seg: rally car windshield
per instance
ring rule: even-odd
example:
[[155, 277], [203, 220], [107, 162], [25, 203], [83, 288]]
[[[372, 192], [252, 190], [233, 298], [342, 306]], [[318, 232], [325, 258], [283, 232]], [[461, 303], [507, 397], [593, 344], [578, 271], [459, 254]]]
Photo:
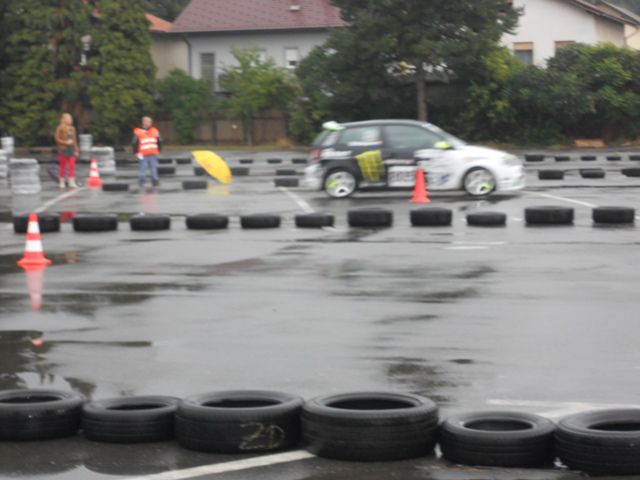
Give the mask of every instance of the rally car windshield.
[[432, 124], [427, 124], [429, 129], [440, 136], [452, 146], [455, 147], [459, 147], [466, 146], [467, 143], [451, 134]]

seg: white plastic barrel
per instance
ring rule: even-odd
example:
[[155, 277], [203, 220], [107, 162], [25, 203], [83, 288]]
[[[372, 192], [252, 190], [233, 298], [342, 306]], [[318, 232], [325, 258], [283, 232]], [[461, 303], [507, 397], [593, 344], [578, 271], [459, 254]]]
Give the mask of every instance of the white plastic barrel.
[[101, 175], [115, 175], [116, 171], [116, 167], [115, 156], [114, 148], [110, 147], [92, 147], [91, 150], [91, 159], [97, 159], [98, 169]]
[[9, 172], [11, 188], [13, 194], [22, 195], [38, 194], [41, 190], [41, 186], [39, 174], [40, 167], [36, 159], [13, 159], [9, 161]]
[[12, 137], [4, 137], [0, 138], [0, 145], [2, 150], [4, 150], [8, 157], [12, 157], [14, 155], [15, 151], [15, 145], [14, 138]]

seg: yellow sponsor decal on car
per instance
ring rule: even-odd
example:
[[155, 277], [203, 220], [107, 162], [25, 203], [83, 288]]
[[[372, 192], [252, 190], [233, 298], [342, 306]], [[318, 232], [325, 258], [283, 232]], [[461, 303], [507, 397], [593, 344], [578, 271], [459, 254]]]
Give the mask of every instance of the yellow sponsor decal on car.
[[381, 181], [384, 175], [384, 167], [381, 150], [371, 150], [355, 156], [364, 179], [368, 181]]

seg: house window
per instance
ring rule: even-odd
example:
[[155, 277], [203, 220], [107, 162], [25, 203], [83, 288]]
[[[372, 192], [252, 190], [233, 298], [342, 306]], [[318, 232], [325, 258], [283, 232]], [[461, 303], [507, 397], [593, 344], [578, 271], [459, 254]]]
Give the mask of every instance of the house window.
[[266, 50], [260, 49], [258, 50], [259, 60], [262, 64], [263, 63], [267, 62], [267, 55]]
[[534, 47], [533, 42], [521, 42], [514, 44], [514, 52], [515, 56], [521, 60], [525, 65], [532, 65], [534, 62]]
[[215, 53], [200, 53], [201, 73], [201, 78], [209, 83], [212, 93], [215, 88]]
[[555, 51], [557, 52], [562, 49], [570, 46], [576, 43], [573, 41], [556, 41], [555, 44]]
[[294, 69], [298, 67], [299, 61], [299, 52], [298, 48], [285, 48], [285, 67], [289, 69]]

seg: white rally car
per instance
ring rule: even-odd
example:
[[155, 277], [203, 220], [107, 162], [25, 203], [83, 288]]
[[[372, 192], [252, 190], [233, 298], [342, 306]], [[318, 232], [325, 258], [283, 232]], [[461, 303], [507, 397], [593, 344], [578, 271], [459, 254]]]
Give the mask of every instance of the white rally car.
[[306, 168], [303, 183], [307, 188], [324, 191], [333, 198], [345, 198], [360, 190], [375, 189], [410, 189], [415, 185], [416, 170], [420, 167], [425, 171], [429, 190], [463, 190], [474, 197], [485, 196], [495, 192], [515, 192], [525, 188], [525, 172], [521, 161], [514, 155], [485, 147], [471, 146], [434, 125], [410, 120], [374, 120], [370, 121], [340, 124], [333, 122], [326, 123], [323, 131], [313, 143], [310, 155], [310, 165]]

